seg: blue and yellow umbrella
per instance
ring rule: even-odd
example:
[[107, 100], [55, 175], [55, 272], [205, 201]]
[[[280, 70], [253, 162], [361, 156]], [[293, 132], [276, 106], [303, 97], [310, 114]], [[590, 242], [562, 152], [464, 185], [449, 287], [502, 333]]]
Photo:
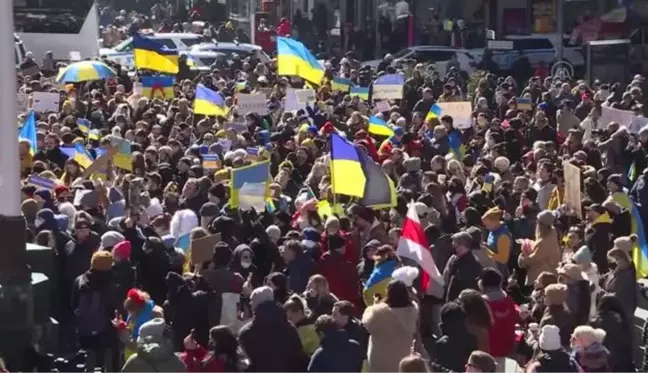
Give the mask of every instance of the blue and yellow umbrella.
[[60, 71], [56, 79], [58, 83], [72, 83], [106, 79], [115, 76], [116, 74], [109, 66], [104, 63], [97, 61], [81, 61], [69, 65]]

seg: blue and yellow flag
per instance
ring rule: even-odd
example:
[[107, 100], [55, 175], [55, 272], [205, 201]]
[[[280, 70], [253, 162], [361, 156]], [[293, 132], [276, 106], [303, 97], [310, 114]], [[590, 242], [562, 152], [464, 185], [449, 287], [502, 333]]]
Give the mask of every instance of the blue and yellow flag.
[[263, 211], [266, 207], [266, 203], [270, 196], [270, 161], [264, 161], [247, 166], [233, 169], [231, 173], [230, 194], [230, 208], [236, 208], [249, 209], [254, 208], [258, 211]]
[[219, 116], [227, 116], [227, 111], [225, 105], [225, 101], [222, 95], [218, 92], [212, 90], [201, 84], [196, 85], [196, 94], [194, 102], [194, 113], [197, 114]]
[[369, 124], [368, 129], [369, 133], [376, 135], [383, 136], [394, 136], [394, 130], [382, 119], [376, 116], [372, 116], [369, 120]]
[[144, 76], [141, 78], [142, 88], [142, 92], [143, 96], [150, 98], [173, 99], [175, 94], [173, 87], [175, 81], [175, 77], [171, 76]]
[[35, 114], [32, 110], [28, 115], [25, 122], [20, 131], [18, 136], [18, 140], [25, 140], [29, 141], [30, 145], [30, 154], [33, 155], [38, 151], [37, 144], [37, 138], [36, 123]]
[[202, 157], [203, 157], [202, 164], [203, 168], [215, 170], [216, 169], [220, 169], [222, 164], [218, 154], [203, 154]]
[[133, 34], [133, 48], [135, 67], [139, 69], [146, 69], [171, 74], [177, 74], [179, 70], [179, 58], [177, 50], [172, 50], [157, 41], [138, 34]]
[[457, 160], [462, 160], [466, 153], [466, 147], [462, 141], [460, 132], [456, 130], [452, 130], [448, 135], [448, 139], [450, 150], [454, 155]]
[[332, 184], [331, 184], [333, 193], [355, 197], [363, 197], [367, 180], [363, 171], [360, 156], [356, 147], [336, 133], [331, 133], [331, 159], [330, 163]]
[[349, 91], [351, 87], [351, 79], [347, 78], [336, 77], [331, 83], [331, 87], [333, 91], [348, 92], [350, 92]]
[[277, 53], [278, 75], [289, 76], [296, 76], [314, 84], [320, 85], [324, 75], [324, 69], [310, 52], [301, 42], [285, 37], [277, 37]]
[[130, 171], [132, 171], [131, 147], [131, 143], [127, 140], [115, 137], [114, 137], [111, 144], [113, 146], [118, 146], [119, 150], [113, 157], [113, 162], [116, 167]]
[[88, 120], [84, 118], [78, 118], [76, 124], [77, 122], [77, 126], [81, 132], [91, 140], [100, 140], [101, 135], [99, 129], [90, 129], [91, 122]]
[[624, 192], [615, 192], [609, 197], [631, 213], [631, 234], [636, 234], [638, 239], [636, 244], [632, 252], [632, 259], [636, 269], [637, 278], [642, 278], [648, 276], [648, 240], [647, 240], [643, 222], [639, 209], [635, 202], [631, 200], [629, 196]]
[[357, 96], [358, 98], [362, 100], [367, 101], [369, 100], [369, 94], [370, 88], [368, 87], [362, 87], [356, 86], [350, 88], [350, 93], [351, 97]]
[[391, 259], [378, 264], [374, 268], [369, 278], [364, 286], [363, 297], [366, 305], [369, 306], [374, 303], [374, 294], [379, 294], [382, 299], [386, 298], [387, 286], [391, 280], [393, 271], [396, 269], [397, 263], [395, 260]]
[[436, 103], [431, 106], [431, 107], [427, 115], [426, 116], [425, 121], [429, 121], [435, 118], [440, 119], [442, 111], [441, 107], [439, 107]]
[[82, 168], [87, 168], [93, 163], [93, 159], [91, 155], [83, 145], [79, 143], [76, 143], [74, 148], [75, 152], [73, 158]]

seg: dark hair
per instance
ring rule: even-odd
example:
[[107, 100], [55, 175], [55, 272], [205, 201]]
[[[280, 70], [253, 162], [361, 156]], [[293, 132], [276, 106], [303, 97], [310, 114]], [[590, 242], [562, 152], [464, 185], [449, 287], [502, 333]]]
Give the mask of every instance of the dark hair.
[[297, 295], [293, 295], [283, 304], [283, 308], [285, 311], [296, 312], [301, 312], [305, 313], [304, 303], [303, 302], [301, 298]]
[[232, 368], [238, 369], [238, 347], [239, 345], [236, 337], [230, 328], [223, 325], [217, 325], [219, 326], [212, 327], [209, 332], [210, 340], [210, 353], [203, 363], [207, 362], [211, 359], [215, 359], [219, 358], [219, 355], [225, 355], [226, 359], [226, 371]]
[[341, 315], [346, 316], [352, 317], [354, 314], [355, 309], [354, 305], [350, 302], [345, 300], [344, 300], [334, 303], [334, 307], [338, 308]]
[[496, 269], [492, 268], [484, 268], [481, 273], [480, 278], [483, 288], [501, 288], [502, 282], [502, 277], [500, 273]]
[[333, 317], [329, 315], [325, 314], [326, 315], [320, 315], [316, 320], [314, 324], [316, 331], [325, 335], [331, 334], [337, 331], [338, 329], [337, 325]]
[[37, 245], [48, 247], [49, 243], [49, 239], [52, 234], [52, 232], [48, 230], [44, 230], [39, 232], [36, 236], [33, 242]]
[[412, 305], [409, 289], [407, 287], [402, 281], [392, 280], [387, 287], [387, 296], [385, 302], [392, 308], [403, 308], [408, 307]]
[[450, 302], [443, 305], [440, 311], [440, 318], [442, 323], [446, 325], [453, 325], [463, 323], [465, 323], [466, 317], [466, 313], [462, 307], [458, 303], [454, 302]]
[[274, 272], [269, 274], [266, 278], [266, 282], [269, 282], [277, 288], [274, 291], [274, 298], [276, 302], [282, 303], [286, 302], [289, 296], [288, 284], [286, 275], [280, 272]]
[[466, 313], [468, 320], [473, 323], [486, 328], [490, 328], [493, 324], [491, 312], [488, 305], [480, 293], [473, 289], [465, 289], [459, 294], [458, 301], [459, 303]]

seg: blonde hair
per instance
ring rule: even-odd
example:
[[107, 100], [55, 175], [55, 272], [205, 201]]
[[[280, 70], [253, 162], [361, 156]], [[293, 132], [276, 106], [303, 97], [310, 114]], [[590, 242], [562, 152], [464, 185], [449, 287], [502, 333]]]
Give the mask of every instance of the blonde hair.
[[606, 336], [606, 331], [602, 329], [596, 328], [596, 329], [588, 325], [580, 325], [573, 330], [572, 337], [572, 346], [586, 348], [590, 346], [595, 343], [602, 343]]

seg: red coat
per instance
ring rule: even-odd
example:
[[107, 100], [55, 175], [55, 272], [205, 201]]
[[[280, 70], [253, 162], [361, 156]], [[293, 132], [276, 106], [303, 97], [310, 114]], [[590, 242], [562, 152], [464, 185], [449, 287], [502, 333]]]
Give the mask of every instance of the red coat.
[[283, 37], [288, 36], [292, 34], [291, 25], [288, 21], [286, 21], [281, 23], [277, 26], [276, 31], [277, 36], [279, 36]]
[[340, 300], [347, 300], [358, 306], [360, 299], [359, 279], [355, 266], [338, 253], [334, 253], [327, 251], [321, 257], [316, 271], [327, 279], [329, 286], [330, 292], [334, 294]]
[[[360, 261], [360, 249], [356, 246], [351, 238], [348, 233], [342, 231], [338, 231], [338, 234], [346, 241], [344, 258], [348, 261], [354, 266], [358, 265]], [[326, 253], [328, 250], [328, 233], [324, 232], [321, 236], [321, 245], [322, 253]]]
[[187, 372], [226, 372], [225, 365], [222, 360], [218, 358], [214, 358], [204, 361], [208, 353], [208, 351], [204, 348], [199, 346], [196, 350], [187, 350], [181, 354], [181, 358], [187, 369]]
[[489, 338], [490, 354], [494, 357], [505, 357], [511, 354], [514, 350], [516, 346], [516, 324], [519, 319], [519, 315], [515, 307], [515, 303], [507, 295], [497, 300], [486, 299], [491, 311], [493, 318], [493, 325], [489, 332]]

